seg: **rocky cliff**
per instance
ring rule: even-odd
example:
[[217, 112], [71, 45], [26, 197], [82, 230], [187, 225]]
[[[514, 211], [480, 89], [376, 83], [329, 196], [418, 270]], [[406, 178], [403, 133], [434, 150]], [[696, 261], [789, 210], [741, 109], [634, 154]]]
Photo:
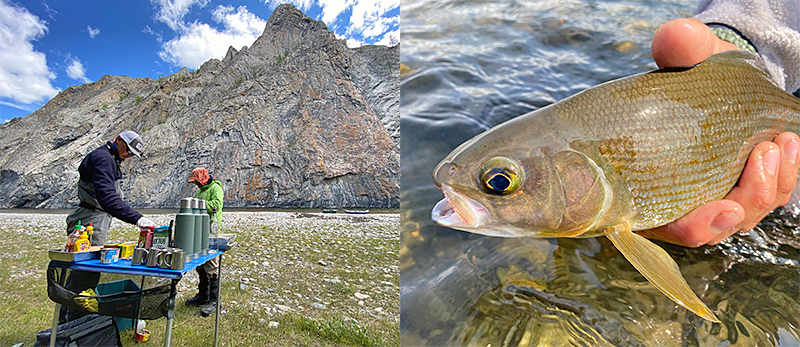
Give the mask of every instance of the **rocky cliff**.
[[320, 22], [312, 19], [290, 5], [280, 5], [272, 14], [262, 35], [248, 48], [230, 49], [222, 60], [210, 59], [195, 72], [184, 69], [158, 80], [105, 75], [97, 82], [67, 88], [34, 113], [0, 125], [0, 208], [70, 208], [76, 205], [77, 168], [84, 155], [126, 130], [138, 131], [145, 144], [144, 159], [131, 158], [122, 163], [124, 199], [136, 208], [176, 207], [180, 198], [193, 195], [194, 186], [186, 183], [192, 169], [202, 165], [223, 183], [226, 207], [335, 207], [394, 208], [399, 206], [399, 47], [369, 46], [350, 49]]

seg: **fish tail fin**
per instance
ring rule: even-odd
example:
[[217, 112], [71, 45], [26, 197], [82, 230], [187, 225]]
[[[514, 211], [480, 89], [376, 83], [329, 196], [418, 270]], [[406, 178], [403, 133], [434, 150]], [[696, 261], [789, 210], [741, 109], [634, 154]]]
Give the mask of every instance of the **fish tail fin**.
[[697, 296], [691, 289], [683, 277], [677, 264], [665, 250], [643, 237], [632, 232], [628, 223], [606, 229], [603, 232], [614, 245], [632, 265], [660, 291], [675, 302], [708, 321], [719, 323], [719, 319], [715, 315]]

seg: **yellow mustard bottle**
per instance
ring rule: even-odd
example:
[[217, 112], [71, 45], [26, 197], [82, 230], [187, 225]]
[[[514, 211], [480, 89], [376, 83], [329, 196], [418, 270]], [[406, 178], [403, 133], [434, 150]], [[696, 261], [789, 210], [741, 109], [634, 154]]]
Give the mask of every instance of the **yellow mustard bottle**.
[[90, 241], [88, 240], [88, 236], [86, 231], [83, 231], [80, 236], [76, 241], [74, 245], [74, 252], [86, 252], [90, 251], [91, 245]]

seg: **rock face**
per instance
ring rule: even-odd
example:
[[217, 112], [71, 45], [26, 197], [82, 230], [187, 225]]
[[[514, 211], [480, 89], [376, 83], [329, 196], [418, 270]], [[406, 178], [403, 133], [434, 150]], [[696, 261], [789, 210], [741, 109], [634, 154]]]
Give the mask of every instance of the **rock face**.
[[158, 80], [105, 75], [97, 82], [67, 88], [34, 113], [0, 125], [0, 208], [71, 208], [77, 205], [77, 168], [84, 156], [124, 130], [137, 130], [145, 142], [144, 159], [131, 158], [122, 163], [124, 199], [135, 208], [177, 207], [180, 198], [194, 195], [194, 185], [185, 183], [193, 167], [203, 166], [224, 185], [225, 207], [328, 207], [395, 208], [399, 206], [399, 47], [369, 46], [350, 49], [320, 22], [312, 19], [290, 5], [280, 5], [272, 14], [262, 35], [251, 46], [238, 51], [231, 47], [222, 60], [211, 59], [194, 72], [184, 69]]

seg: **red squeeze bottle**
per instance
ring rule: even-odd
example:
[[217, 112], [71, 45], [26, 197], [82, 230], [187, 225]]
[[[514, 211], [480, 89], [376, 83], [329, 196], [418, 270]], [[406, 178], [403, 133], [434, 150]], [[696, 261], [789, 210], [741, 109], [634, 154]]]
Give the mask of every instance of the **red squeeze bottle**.
[[141, 227], [140, 235], [137, 247], [140, 248], [148, 248], [148, 249], [152, 247], [152, 244], [154, 229], [153, 225], [148, 227]]

